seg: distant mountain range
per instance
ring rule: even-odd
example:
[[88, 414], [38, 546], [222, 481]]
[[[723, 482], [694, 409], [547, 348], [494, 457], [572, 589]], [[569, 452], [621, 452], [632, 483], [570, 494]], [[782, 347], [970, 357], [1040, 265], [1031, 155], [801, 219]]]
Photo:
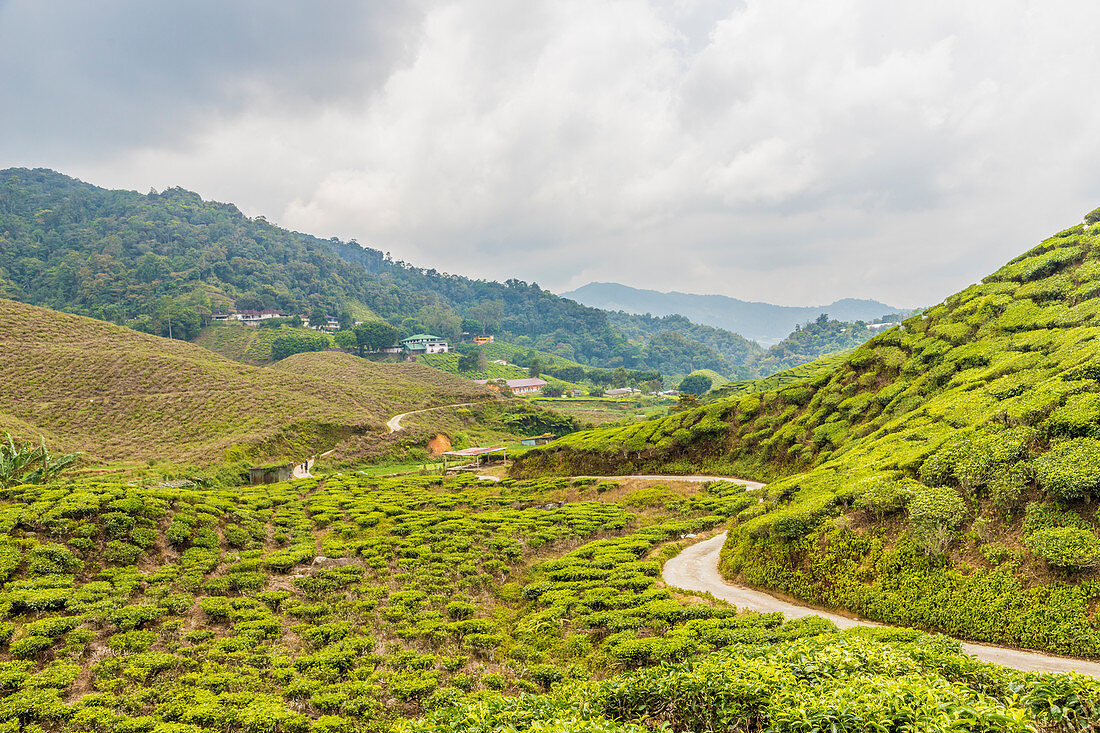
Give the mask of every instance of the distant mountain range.
[[794, 330], [795, 326], [815, 319], [824, 312], [833, 320], [853, 322], [859, 320], [870, 321], [889, 314], [908, 314], [910, 310], [893, 307], [874, 300], [846, 298], [827, 305], [798, 307], [746, 301], [722, 295], [707, 295], [639, 289], [616, 283], [594, 282], [560, 295], [585, 305], [606, 310], [660, 316], [679, 314], [695, 322], [731, 331], [768, 346], [779, 342]]

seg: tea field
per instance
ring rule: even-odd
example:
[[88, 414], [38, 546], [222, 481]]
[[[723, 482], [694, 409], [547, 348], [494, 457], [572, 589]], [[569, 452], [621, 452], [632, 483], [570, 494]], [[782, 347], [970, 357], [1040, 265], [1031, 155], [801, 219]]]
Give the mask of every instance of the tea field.
[[496, 399], [493, 393], [462, 378], [415, 364], [378, 364], [333, 351], [298, 354], [269, 369], [236, 363], [189, 343], [152, 336], [104, 322], [0, 299], [0, 426], [27, 440], [45, 436], [52, 447], [65, 452], [84, 451], [89, 462], [120, 461], [165, 461], [209, 467], [225, 462], [228, 453], [244, 457], [283, 456], [300, 457], [328, 450], [353, 436], [381, 434], [391, 414], [435, 405]]
[[1094, 499], [1100, 498], [1100, 245], [1100, 226], [1079, 225], [1053, 236], [978, 283], [880, 335], [847, 356], [835, 369], [783, 388], [720, 400], [698, 409], [638, 425], [578, 433], [520, 456], [513, 474], [582, 473], [721, 472], [772, 481], [761, 504], [735, 516], [721, 566], [728, 577], [827, 607], [846, 609], [872, 619], [943, 632], [958, 637], [1076, 656], [1100, 657], [1100, 626], [1095, 615], [1100, 596], [1100, 527]]
[[16, 486], [0, 494], [0, 730], [192, 733], [211, 731], [287, 732], [414, 731], [868, 730], [991, 731], [1084, 730], [1096, 720], [1100, 683], [1090, 678], [1016, 672], [969, 660], [950, 639], [897, 628], [844, 632], [817, 618], [786, 622], [776, 614], [743, 614], [728, 605], [675, 593], [658, 582], [662, 561], [677, 552], [681, 535], [707, 531], [759, 501], [740, 486], [723, 482], [683, 489], [563, 478], [489, 483], [472, 477], [373, 479], [340, 475], [237, 489], [167, 489], [106, 483]]

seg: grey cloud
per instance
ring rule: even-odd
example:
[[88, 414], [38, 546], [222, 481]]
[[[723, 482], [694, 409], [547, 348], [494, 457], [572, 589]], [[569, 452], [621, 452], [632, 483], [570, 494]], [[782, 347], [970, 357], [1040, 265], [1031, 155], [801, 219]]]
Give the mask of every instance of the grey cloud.
[[143, 0], [8, 0], [0, 5], [0, 69], [4, 69], [5, 87], [0, 103], [4, 134], [0, 138], [0, 157], [28, 162], [56, 150], [61, 157], [89, 158], [144, 145], [179, 146], [211, 125], [260, 105], [274, 115], [314, 114], [317, 108], [367, 96], [385, 81], [403, 57], [421, 15], [417, 6], [385, 2], [270, 2], [263, 0], [206, 0], [162, 2]]
[[617, 0], [457, 0], [417, 3], [58, 3], [13, 0], [0, 4], [0, 66], [11, 81], [0, 99], [0, 155], [22, 164], [48, 164], [96, 183], [138, 188], [179, 184], [305, 232], [359, 239], [420, 265], [474, 276], [527, 279], [562, 291], [593, 279], [794, 304], [863, 296], [907, 306], [937, 301], [1100, 204], [1100, 98], [1092, 94], [1100, 49], [1094, 41], [1100, 7], [1088, 0], [883, 3], [876, 0]]

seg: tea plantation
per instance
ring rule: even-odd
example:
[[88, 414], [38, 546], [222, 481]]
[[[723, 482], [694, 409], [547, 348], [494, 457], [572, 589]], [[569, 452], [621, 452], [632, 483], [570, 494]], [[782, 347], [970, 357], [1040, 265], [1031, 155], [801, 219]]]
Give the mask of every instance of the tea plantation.
[[819, 618], [785, 622], [776, 614], [741, 614], [728, 605], [675, 595], [657, 581], [662, 561], [676, 552], [679, 536], [713, 527], [758, 501], [741, 487], [721, 482], [682, 493], [660, 485], [634, 489], [590, 480], [551, 479], [489, 483], [470, 477], [373, 480], [337, 475], [237, 490], [144, 488], [119, 484], [24, 485], [0, 492], [0, 730], [198, 733], [205, 731], [445, 731], [764, 730], [1081, 730], [1096, 719], [1100, 682], [1075, 675], [1047, 676], [1015, 672], [970, 660], [948, 639], [905, 630], [841, 632]]
[[723, 553], [725, 575], [822, 605], [848, 609], [873, 619], [948, 633], [957, 637], [1100, 658], [1100, 634], [1094, 614], [1100, 595], [1100, 536], [1095, 498], [1100, 496], [1100, 227], [1073, 227], [1047, 240], [976, 285], [871, 340], [832, 371], [777, 390], [735, 397], [660, 420], [608, 430], [578, 433], [520, 457], [514, 474], [726, 471], [752, 478], [773, 479], [762, 503], [738, 513]]

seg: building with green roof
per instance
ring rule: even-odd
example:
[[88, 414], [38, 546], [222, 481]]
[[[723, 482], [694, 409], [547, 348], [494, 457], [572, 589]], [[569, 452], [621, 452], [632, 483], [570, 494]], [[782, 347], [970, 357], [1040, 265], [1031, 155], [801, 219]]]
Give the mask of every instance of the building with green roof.
[[437, 336], [429, 334], [415, 334], [399, 341], [405, 352], [412, 355], [442, 353], [447, 353], [451, 351], [449, 343], [445, 340]]

